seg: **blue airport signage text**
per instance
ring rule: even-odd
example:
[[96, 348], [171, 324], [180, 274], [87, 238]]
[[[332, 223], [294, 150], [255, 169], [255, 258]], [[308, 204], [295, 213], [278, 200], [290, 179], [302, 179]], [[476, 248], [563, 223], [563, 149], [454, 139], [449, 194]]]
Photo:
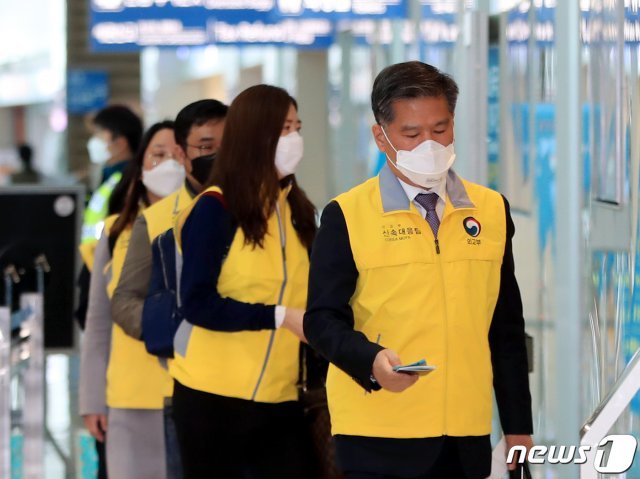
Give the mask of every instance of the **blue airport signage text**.
[[191, 46], [212, 44], [221, 45], [291, 45], [303, 48], [326, 48], [334, 41], [335, 21], [368, 18], [406, 18], [406, 0], [91, 0], [90, 35], [93, 51], [132, 51], [147, 46]]

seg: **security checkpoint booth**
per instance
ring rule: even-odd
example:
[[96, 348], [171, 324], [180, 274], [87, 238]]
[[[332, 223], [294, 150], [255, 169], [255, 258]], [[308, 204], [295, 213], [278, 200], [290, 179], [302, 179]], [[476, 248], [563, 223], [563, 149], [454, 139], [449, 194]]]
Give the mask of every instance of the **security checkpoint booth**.
[[[0, 230], [0, 272], [2, 270], [0, 320], [0, 478], [45, 478], [45, 461], [46, 449], [58, 456], [70, 475], [75, 442], [72, 437], [65, 437], [49, 426], [57, 419], [47, 417], [46, 409], [47, 393], [46, 382], [47, 356], [54, 357], [63, 353], [69, 358], [76, 342], [73, 315], [75, 300], [75, 281], [78, 265], [78, 241], [84, 201], [84, 188], [80, 186], [67, 186], [55, 187], [30, 185], [0, 188], [0, 213], [4, 219]], [[68, 417], [73, 418], [72, 404], [68, 405]]]

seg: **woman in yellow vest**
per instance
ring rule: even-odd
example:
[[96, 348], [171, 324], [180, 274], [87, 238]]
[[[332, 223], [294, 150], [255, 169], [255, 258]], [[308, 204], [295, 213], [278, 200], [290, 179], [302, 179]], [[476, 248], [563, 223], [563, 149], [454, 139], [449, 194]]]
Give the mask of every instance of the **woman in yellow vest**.
[[297, 399], [298, 366], [302, 316], [307, 294], [308, 254], [316, 230], [315, 209], [292, 176], [304, 153], [296, 102], [284, 89], [266, 85], [257, 85], [242, 92], [230, 106], [225, 125], [225, 133], [207, 189], [178, 217], [175, 235], [183, 252], [183, 266], [180, 286], [184, 319], [175, 337], [175, 357], [169, 369], [175, 380], [173, 405], [185, 476], [190, 479], [211, 478], [294, 478], [309, 477], [302, 430], [302, 412]]
[[[96, 343], [105, 344], [104, 336], [112, 343], [107, 357], [101, 361], [109, 366], [97, 368], [96, 360], [83, 362], [81, 378], [81, 397], [93, 394], [88, 388], [104, 391], [105, 401], [109, 416], [90, 422], [92, 433], [107, 433], [107, 469], [110, 477], [121, 479], [163, 479], [167, 477], [166, 470], [163, 419], [163, 398], [171, 393], [172, 383], [168, 375], [155, 358], [147, 354], [143, 343], [129, 337], [114, 324], [107, 308], [101, 315], [88, 315], [87, 336], [85, 340], [85, 349]], [[183, 166], [174, 159], [175, 144], [173, 122], [165, 121], [152, 126], [144, 136], [141, 147], [129, 171], [130, 182], [124, 209], [105, 233], [104, 243], [108, 243], [110, 263], [98, 273], [104, 273], [102, 292], [92, 286], [90, 301], [97, 300], [100, 293], [110, 299], [118, 282], [125, 258], [132, 225], [141, 210], [179, 188], [185, 177]], [[103, 336], [99, 341], [95, 336]]]

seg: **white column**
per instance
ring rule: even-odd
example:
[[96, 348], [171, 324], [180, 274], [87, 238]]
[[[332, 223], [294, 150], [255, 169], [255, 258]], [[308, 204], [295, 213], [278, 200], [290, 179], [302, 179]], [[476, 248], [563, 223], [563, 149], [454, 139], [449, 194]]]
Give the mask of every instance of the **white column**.
[[[557, 140], [557, 244], [555, 273], [556, 277], [556, 352], [555, 375], [558, 401], [555, 420], [557, 435], [557, 444], [574, 445], [579, 444], [579, 431], [585, 418], [581, 406], [581, 328], [585, 315], [583, 300], [584, 271], [583, 267], [582, 200], [581, 127], [580, 100], [580, 40], [579, 29], [580, 13], [578, 1], [562, 1], [557, 3], [556, 18], [556, 27], [557, 64], [556, 136]], [[578, 467], [574, 465], [558, 469], [561, 478], [578, 478]]]
[[488, 61], [488, 17], [486, 12], [474, 10], [465, 10], [462, 0], [459, 5], [458, 23], [461, 30], [457, 43], [453, 74], [460, 88], [460, 93], [455, 115], [455, 138], [457, 159], [454, 169], [467, 179], [482, 184], [486, 184], [488, 175], [487, 136], [487, 110], [488, 96], [487, 83]]
[[298, 55], [297, 80], [297, 100], [299, 104], [299, 112], [303, 125], [302, 133], [304, 137], [305, 147], [304, 158], [296, 175], [300, 184], [318, 209], [324, 207], [332, 193], [329, 188], [330, 152], [330, 147], [328, 121], [328, 67], [326, 51], [301, 51]]

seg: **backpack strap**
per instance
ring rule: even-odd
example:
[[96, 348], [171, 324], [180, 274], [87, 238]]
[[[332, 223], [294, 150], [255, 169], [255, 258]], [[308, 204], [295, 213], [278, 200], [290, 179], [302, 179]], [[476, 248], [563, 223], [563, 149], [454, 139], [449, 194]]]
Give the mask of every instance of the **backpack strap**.
[[[182, 304], [181, 299], [181, 292], [180, 285], [181, 273], [183, 265], [183, 259], [178, 247], [177, 248], [177, 244], [174, 245], [175, 255], [176, 289], [176, 297], [177, 307], [181, 308]], [[175, 235], [173, 239], [175, 243]]]
[[169, 282], [168, 277], [166, 262], [164, 249], [162, 243], [166, 234], [167, 233], [162, 233], [158, 238], [158, 246], [160, 259], [163, 275], [163, 280], [165, 289], [170, 290], [170, 286]]

